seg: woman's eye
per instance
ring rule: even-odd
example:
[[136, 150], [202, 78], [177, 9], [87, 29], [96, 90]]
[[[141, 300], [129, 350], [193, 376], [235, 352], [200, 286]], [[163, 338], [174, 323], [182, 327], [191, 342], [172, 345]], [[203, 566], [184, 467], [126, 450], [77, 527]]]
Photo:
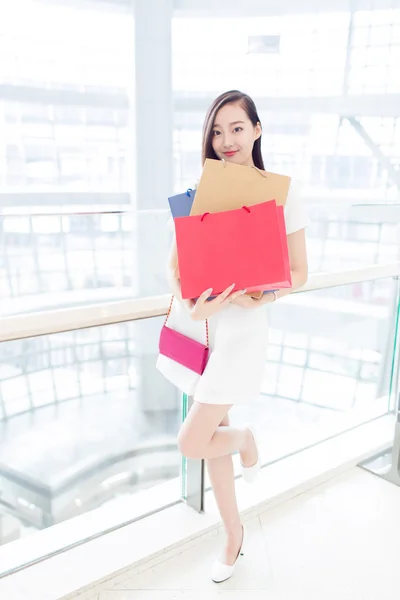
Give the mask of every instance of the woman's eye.
[[214, 130], [213, 133], [214, 136], [220, 135], [220, 132], [216, 130]]
[[243, 130], [243, 128], [241, 127], [237, 127], [233, 130], [236, 132], [239, 132]]

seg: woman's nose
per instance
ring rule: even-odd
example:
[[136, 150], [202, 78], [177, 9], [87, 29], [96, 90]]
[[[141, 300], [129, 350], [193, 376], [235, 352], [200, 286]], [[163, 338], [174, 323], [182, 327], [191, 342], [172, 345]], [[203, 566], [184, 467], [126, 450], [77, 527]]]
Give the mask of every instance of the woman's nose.
[[224, 145], [227, 149], [228, 148], [233, 146], [233, 142], [231, 137], [229, 136], [225, 136], [224, 141]]

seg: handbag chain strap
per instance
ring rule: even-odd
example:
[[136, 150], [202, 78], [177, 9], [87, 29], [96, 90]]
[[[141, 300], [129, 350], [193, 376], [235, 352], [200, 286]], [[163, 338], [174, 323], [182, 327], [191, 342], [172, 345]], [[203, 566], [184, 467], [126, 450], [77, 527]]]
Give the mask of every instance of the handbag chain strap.
[[[174, 296], [172, 295], [168, 310], [166, 316], [164, 323], [164, 327], [166, 325], [171, 312], [174, 299]], [[206, 347], [209, 348], [209, 330], [208, 319], [205, 320], [206, 336]]]

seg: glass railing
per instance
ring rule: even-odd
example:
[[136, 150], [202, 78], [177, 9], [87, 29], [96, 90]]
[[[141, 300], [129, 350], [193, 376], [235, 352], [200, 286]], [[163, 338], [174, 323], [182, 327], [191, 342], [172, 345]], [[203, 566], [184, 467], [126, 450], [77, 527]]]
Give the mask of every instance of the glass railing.
[[[7, 544], [6, 554], [0, 546], [0, 572], [15, 567], [13, 551], [17, 551], [17, 562], [26, 563], [80, 541], [92, 538], [180, 501], [182, 492], [180, 483], [181, 461], [176, 441], [181, 418], [181, 395], [154, 369], [162, 318], [134, 320], [141, 312], [131, 313], [128, 320], [107, 325], [84, 328], [61, 325], [68, 311], [59, 311], [57, 318], [63, 332], [2, 341], [0, 348], [0, 545]], [[35, 327], [49, 327], [49, 314], [33, 315]], [[22, 553], [13, 542], [29, 536], [35, 539], [34, 545], [23, 546]], [[126, 317], [105, 317], [103, 305], [99, 305], [98, 322]], [[0, 340], [6, 337], [10, 320], [3, 319]], [[49, 537], [44, 530], [50, 526], [55, 535]], [[17, 334], [11, 323], [14, 338]], [[28, 324], [26, 331], [33, 331]]]
[[308, 212], [311, 224], [307, 230], [307, 240], [310, 265], [310, 272], [320, 272], [364, 267], [373, 264], [383, 264], [398, 260], [400, 245], [400, 203], [390, 203], [382, 204], [370, 203], [348, 204], [342, 201], [336, 203], [314, 202], [308, 205]]
[[13, 314], [133, 298], [160, 294], [167, 289], [165, 275], [165, 261], [171, 241], [171, 230], [167, 227], [168, 211], [132, 211], [126, 204], [114, 207], [68, 206], [52, 211], [47, 207], [20, 207], [19, 212], [14, 209], [4, 210], [0, 216], [0, 287], [2, 293], [1, 314]]
[[[0, 336], [1, 365], [0, 390], [1, 402], [0, 441], [0, 512], [1, 526], [0, 575], [110, 531], [186, 498], [192, 506], [201, 506], [200, 464], [181, 462], [175, 441], [182, 414], [182, 397], [156, 371], [157, 344], [162, 318], [153, 316], [167, 312], [168, 296], [128, 301], [3, 318]], [[233, 409], [232, 422], [255, 417], [264, 430], [262, 452], [265, 465], [389, 412], [395, 333], [393, 326], [399, 300], [395, 278], [400, 275], [399, 262], [351, 271], [311, 276], [306, 288], [271, 307], [269, 354], [261, 398], [244, 417], [242, 408]]]
[[[168, 210], [132, 211], [126, 203], [126, 197], [121, 194], [121, 203], [113, 206], [96, 206], [74, 205], [54, 208], [34, 206], [4, 209], [0, 217], [0, 288], [2, 292], [1, 314], [14, 314], [162, 294], [167, 289], [164, 265], [171, 239], [171, 231], [167, 226]], [[400, 204], [338, 205], [322, 204], [309, 205], [310, 225], [307, 232], [307, 239], [311, 273], [363, 267], [372, 264], [383, 264], [397, 260], [399, 249]]]

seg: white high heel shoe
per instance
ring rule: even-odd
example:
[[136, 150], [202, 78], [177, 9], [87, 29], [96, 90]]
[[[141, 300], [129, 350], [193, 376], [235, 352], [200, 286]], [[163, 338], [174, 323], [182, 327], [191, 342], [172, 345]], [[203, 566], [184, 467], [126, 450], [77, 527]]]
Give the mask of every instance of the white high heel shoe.
[[214, 563], [212, 570], [212, 580], [216, 583], [221, 583], [231, 578], [233, 574], [239, 558], [239, 557], [244, 555], [244, 535], [245, 531], [242, 525], [242, 530], [243, 534], [242, 539], [242, 543], [237, 556], [235, 563], [232, 565], [227, 565], [222, 563], [217, 559]]
[[253, 483], [257, 478], [261, 468], [261, 460], [259, 448], [258, 438], [254, 427], [249, 425], [245, 427], [250, 431], [253, 436], [255, 443], [257, 451], [257, 457], [258, 455], [257, 461], [254, 465], [250, 467], [245, 467], [241, 462], [241, 467], [242, 475], [243, 479], [248, 483]]

